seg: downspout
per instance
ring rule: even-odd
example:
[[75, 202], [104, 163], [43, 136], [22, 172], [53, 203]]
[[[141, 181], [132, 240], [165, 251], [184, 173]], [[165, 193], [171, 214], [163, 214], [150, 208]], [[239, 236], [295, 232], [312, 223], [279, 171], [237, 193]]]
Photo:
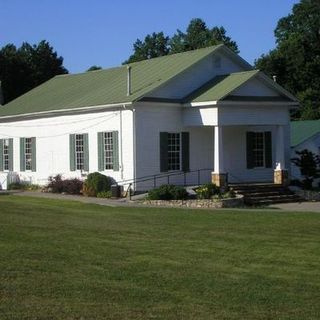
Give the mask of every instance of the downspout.
[[[133, 187], [134, 191], [136, 189], [136, 185], [135, 181], [136, 177], [136, 115], [135, 111], [137, 111], [133, 108], [130, 109], [132, 112], [132, 127], [133, 155], [133, 178], [134, 184], [133, 182]], [[128, 65], [127, 68], [127, 95], [128, 97], [131, 96], [132, 92], [132, 79], [131, 81], [132, 75], [132, 67]]]
[[132, 116], [133, 120], [132, 122], [133, 126], [132, 130], [133, 128], [133, 181], [134, 181], [133, 185], [133, 189], [136, 190], [136, 181], [135, 183], [136, 175], [136, 140], [136, 109], [132, 108]]
[[[136, 109], [133, 108], [127, 109], [125, 103], [123, 106], [124, 111], [125, 110], [130, 110], [132, 113], [132, 133], [133, 151], [133, 182], [136, 178]], [[122, 126], [121, 128], [121, 152], [122, 154]], [[135, 191], [136, 187], [136, 183], [134, 182], [133, 184], [133, 188]], [[121, 159], [122, 159], [122, 155], [121, 154]], [[120, 161], [122, 162], [122, 160]]]
[[[123, 180], [123, 170], [124, 172], [123, 165], [123, 122], [122, 115], [122, 111], [120, 108], [120, 149], [121, 159], [120, 168], [121, 180]], [[124, 104], [123, 106], [124, 110], [126, 108]]]

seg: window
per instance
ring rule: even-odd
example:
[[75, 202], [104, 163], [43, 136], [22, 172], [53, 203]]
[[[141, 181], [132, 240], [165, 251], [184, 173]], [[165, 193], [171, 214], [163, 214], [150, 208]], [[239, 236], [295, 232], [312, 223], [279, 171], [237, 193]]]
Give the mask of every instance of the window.
[[160, 132], [159, 136], [160, 138], [159, 144], [160, 150], [159, 149], [160, 161], [160, 172], [175, 171], [181, 171], [188, 172], [190, 169], [190, 136], [189, 132], [173, 133], [164, 132]]
[[103, 136], [104, 140], [104, 152], [105, 164], [105, 168], [103, 169], [109, 170], [113, 169], [113, 132], [104, 132]]
[[4, 171], [9, 171], [9, 139], [4, 139], [3, 142], [3, 167]]
[[253, 147], [252, 151], [253, 153], [253, 157], [254, 167], [264, 167], [264, 132], [255, 132], [253, 136]]
[[169, 171], [176, 170], [180, 170], [181, 156], [181, 150], [180, 133], [168, 133], [168, 169]]
[[6, 138], [4, 139], [0, 139], [0, 171], [13, 171], [13, 138]]
[[76, 134], [75, 137], [75, 146], [76, 164], [76, 170], [83, 170], [84, 168], [84, 138], [83, 134]]
[[89, 170], [89, 138], [88, 133], [84, 133], [80, 134], [70, 134], [69, 137], [69, 153], [70, 167], [70, 171], [76, 171], [76, 170], [88, 172]]
[[246, 132], [247, 142], [247, 169], [260, 168], [272, 168], [273, 161], [272, 158], [272, 135], [271, 131], [267, 131], [263, 132]]
[[32, 138], [25, 138], [25, 170], [32, 170]]
[[[34, 137], [29, 137], [27, 138], [23, 137], [21, 138], [20, 139], [20, 171], [29, 171], [36, 172], [36, 138]], [[11, 154], [10, 152], [12, 158], [12, 147], [10, 148]], [[11, 157], [11, 161], [10, 165], [12, 169], [12, 159]]]
[[106, 131], [97, 133], [98, 153], [98, 171], [111, 170], [115, 171], [119, 171], [119, 131]]

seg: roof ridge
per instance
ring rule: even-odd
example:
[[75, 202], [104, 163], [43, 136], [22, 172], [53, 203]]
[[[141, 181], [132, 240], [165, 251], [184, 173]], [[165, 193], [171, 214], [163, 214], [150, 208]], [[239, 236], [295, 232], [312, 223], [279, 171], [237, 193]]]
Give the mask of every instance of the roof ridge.
[[208, 50], [209, 52], [209, 49], [214, 50], [218, 49], [217, 48], [225, 46], [224, 44], [217, 44], [219, 45], [210, 46], [202, 48], [194, 49], [193, 49], [186, 51], [170, 54], [165, 55], [148, 59], [145, 59], [138, 61], [125, 64], [124, 65], [124, 66], [146, 62], [152, 61], [165, 58], [167, 57], [171, 57], [179, 55], [184, 55], [194, 53], [200, 51]]
[[233, 72], [225, 75], [241, 74], [254, 73], [259, 73], [260, 71], [260, 69], [252, 69], [254, 70], [249, 70], [245, 71]]
[[98, 70], [86, 71], [75, 73], [59, 74], [54, 76], [53, 78], [58, 77], [62, 77], [75, 76], [80, 75], [87, 74], [87, 72], [103, 72], [108, 70], [117, 69], [123, 68], [129, 65], [139, 64], [140, 63], [152, 61], [159, 59], [177, 56], [178, 55], [183, 55], [193, 53], [204, 50], [214, 49], [215, 51], [218, 47], [222, 47], [225, 45], [223, 44], [218, 44], [220, 45], [216, 45], [202, 48], [194, 49], [182, 52], [175, 53], [148, 59], [144, 59], [139, 61], [128, 63], [122, 65], [114, 66], [107, 68], [103, 68]]
[[[181, 70], [180, 71], [180, 72], [173, 75], [167, 79], [163, 81], [160, 85], [148, 91], [137, 97], [134, 101], [137, 101], [142, 98], [147, 94], [162, 86], [163, 86], [176, 77], [180, 74], [184, 72], [193, 66], [201, 60], [202, 60], [207, 57], [218, 49], [225, 46], [224, 44], [219, 44], [221, 45], [212, 46], [200, 49], [198, 49], [172, 55], [170, 56], [175, 56], [179, 54], [190, 53], [190, 52], [199, 51], [203, 49], [207, 49], [209, 48], [211, 49], [206, 51], [209, 51], [203, 56], [195, 61], [194, 61], [189, 65]], [[145, 60], [143, 61], [148, 61], [153, 60], [158, 58], [154, 58], [154, 59]], [[169, 55], [165, 56], [163, 57], [169, 57]], [[162, 57], [157, 57], [160, 58], [164, 58]]]
[[124, 68], [125, 66], [126, 65], [122, 65], [120, 66], [116, 66], [108, 68], [98, 69], [100, 70], [85, 71], [77, 73], [59, 74], [54, 76], [53, 78], [60, 77], [72, 76], [76, 76], [81, 75], [88, 74], [89, 71], [91, 73], [89, 74], [101, 72], [105, 72], [111, 70]]

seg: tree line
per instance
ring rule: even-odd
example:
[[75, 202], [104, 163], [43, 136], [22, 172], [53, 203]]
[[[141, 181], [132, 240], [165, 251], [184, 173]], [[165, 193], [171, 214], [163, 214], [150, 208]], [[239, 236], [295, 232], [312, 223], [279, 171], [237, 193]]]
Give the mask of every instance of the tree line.
[[[290, 14], [280, 19], [277, 24], [274, 33], [276, 40], [276, 48], [256, 59], [254, 63], [255, 67], [263, 71], [270, 76], [276, 75], [278, 83], [295, 95], [301, 103], [301, 108], [293, 117], [297, 119], [320, 119], [320, 0], [300, 0], [300, 2], [294, 5]], [[4, 102], [6, 103], [56, 75], [68, 73], [67, 69], [63, 66], [63, 58], [57, 54], [47, 41], [42, 41], [35, 46], [24, 42], [20, 48], [16, 48], [13, 44], [9, 44], [0, 49], [0, 78], [2, 85]], [[124, 64], [186, 51], [202, 48], [222, 43], [226, 45], [236, 53], [240, 53], [237, 43], [228, 36], [226, 30], [220, 26], [208, 27], [202, 19], [197, 18], [191, 20], [185, 31], [177, 30], [175, 34], [171, 37], [161, 32], [154, 32], [146, 36], [143, 40], [137, 39], [133, 45], [133, 54], [128, 57]], [[101, 67], [94, 65], [86, 71], [92, 71], [101, 69]]]

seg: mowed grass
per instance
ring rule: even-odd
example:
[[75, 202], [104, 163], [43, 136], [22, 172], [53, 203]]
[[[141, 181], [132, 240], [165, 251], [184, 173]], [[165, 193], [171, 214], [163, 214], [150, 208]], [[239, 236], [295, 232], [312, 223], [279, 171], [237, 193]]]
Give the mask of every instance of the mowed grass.
[[0, 319], [208, 319], [320, 319], [320, 213], [286, 213], [278, 211], [217, 211], [141, 208], [112, 208], [74, 202], [12, 196], [0, 196]]

